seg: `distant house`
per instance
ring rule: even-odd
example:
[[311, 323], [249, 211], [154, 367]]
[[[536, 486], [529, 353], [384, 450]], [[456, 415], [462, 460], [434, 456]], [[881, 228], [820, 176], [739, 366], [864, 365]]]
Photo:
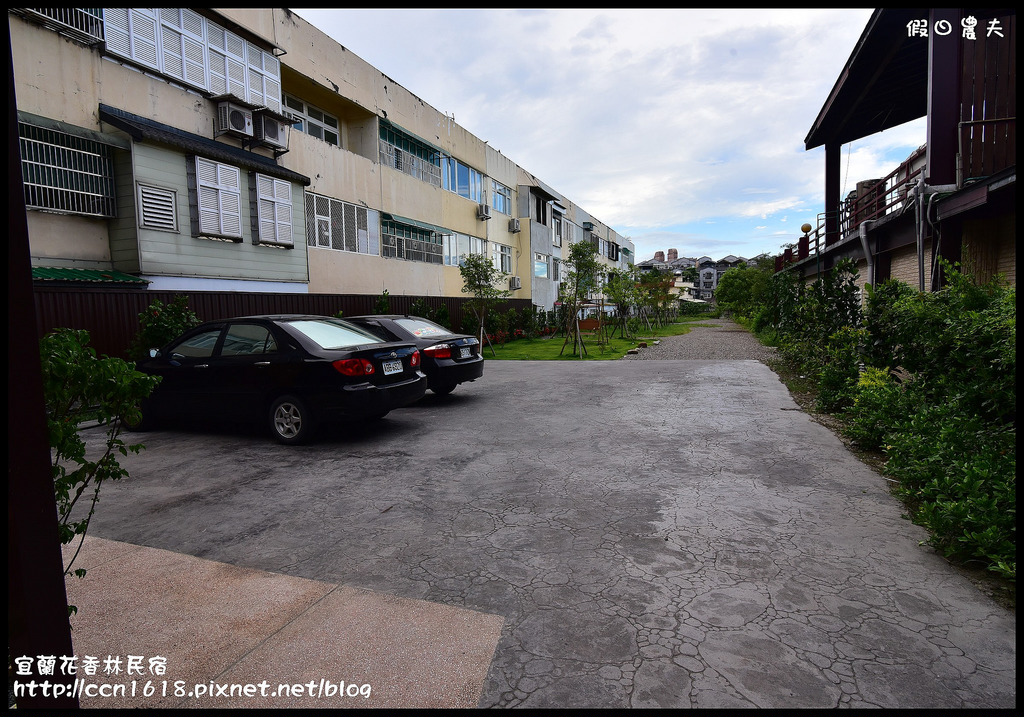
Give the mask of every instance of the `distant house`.
[[[798, 270], [806, 281], [831, 268], [843, 257], [857, 261], [861, 284], [898, 278], [923, 291], [935, 290], [944, 284], [939, 258], [961, 263], [981, 282], [999, 273], [1015, 285], [1015, 11], [959, 8], [940, 9], [876, 9], [805, 139], [806, 150], [825, 146], [825, 211], [818, 225], [776, 260], [776, 269]], [[927, 117], [927, 141], [884, 177], [863, 178], [842, 198], [841, 146], [922, 117]]]

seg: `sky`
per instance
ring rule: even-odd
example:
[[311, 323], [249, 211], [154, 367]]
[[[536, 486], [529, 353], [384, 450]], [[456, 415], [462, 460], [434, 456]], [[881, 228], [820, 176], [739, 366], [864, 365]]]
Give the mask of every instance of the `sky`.
[[[824, 207], [824, 147], [806, 151], [804, 141], [871, 15], [871, 9], [495, 9], [400, 9], [294, 9], [298, 15], [492, 147], [600, 221], [634, 242], [638, 262], [675, 247], [680, 257], [774, 255], [796, 240], [804, 223], [815, 224]], [[884, 177], [926, 140], [923, 118], [843, 146], [841, 172], [843, 197], [862, 179]]]

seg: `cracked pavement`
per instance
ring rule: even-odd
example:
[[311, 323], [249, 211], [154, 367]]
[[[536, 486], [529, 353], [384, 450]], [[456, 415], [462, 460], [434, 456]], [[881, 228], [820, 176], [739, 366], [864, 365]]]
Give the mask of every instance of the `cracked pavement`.
[[274, 573], [498, 615], [504, 623], [477, 701], [480, 707], [572, 708], [1011, 708], [1015, 706], [1015, 614], [990, 600], [925, 545], [925, 532], [906, 519], [883, 478], [851, 454], [833, 434], [798, 410], [778, 377], [759, 361], [650, 361], [488, 362], [482, 379], [446, 397], [431, 396], [374, 424], [336, 428], [311, 447], [281, 447], [262, 435], [240, 430], [157, 431], [140, 437], [147, 450], [120, 460], [132, 477], [104, 488], [90, 535]]

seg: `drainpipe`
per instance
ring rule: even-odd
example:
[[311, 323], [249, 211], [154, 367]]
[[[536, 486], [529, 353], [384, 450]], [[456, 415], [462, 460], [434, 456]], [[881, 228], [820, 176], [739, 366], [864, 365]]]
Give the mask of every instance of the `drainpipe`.
[[921, 176], [913, 189], [914, 196], [916, 239], [916, 243], [918, 263], [919, 285], [919, 291], [924, 293], [924, 258], [923, 235], [922, 200], [925, 185], [923, 176]]
[[[924, 236], [925, 222], [930, 220], [928, 216], [935, 193], [948, 193], [958, 190], [957, 184], [933, 185], [926, 184], [922, 176], [912, 191], [914, 195], [917, 241], [919, 280], [919, 290], [924, 293]], [[925, 195], [930, 195], [927, 207], [924, 201]]]
[[875, 220], [865, 220], [860, 225], [858, 229], [860, 239], [866, 262], [867, 282], [873, 286], [875, 282], [874, 273], [874, 267], [873, 256], [870, 251], [867, 234], [871, 225], [875, 224]]

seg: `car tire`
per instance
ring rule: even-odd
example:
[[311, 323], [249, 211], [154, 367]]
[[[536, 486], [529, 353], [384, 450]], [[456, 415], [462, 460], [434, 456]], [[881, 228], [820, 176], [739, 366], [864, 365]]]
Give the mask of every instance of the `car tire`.
[[272, 402], [269, 413], [269, 422], [271, 431], [275, 439], [282, 444], [291, 445], [297, 445], [307, 442], [312, 437], [314, 430], [314, 420], [311, 413], [305, 403], [300, 399], [291, 395], [285, 395], [279, 397]]
[[450, 394], [456, 388], [456, 384], [444, 384], [435, 387], [431, 387], [431, 391], [435, 394], [440, 396], [444, 396]]

